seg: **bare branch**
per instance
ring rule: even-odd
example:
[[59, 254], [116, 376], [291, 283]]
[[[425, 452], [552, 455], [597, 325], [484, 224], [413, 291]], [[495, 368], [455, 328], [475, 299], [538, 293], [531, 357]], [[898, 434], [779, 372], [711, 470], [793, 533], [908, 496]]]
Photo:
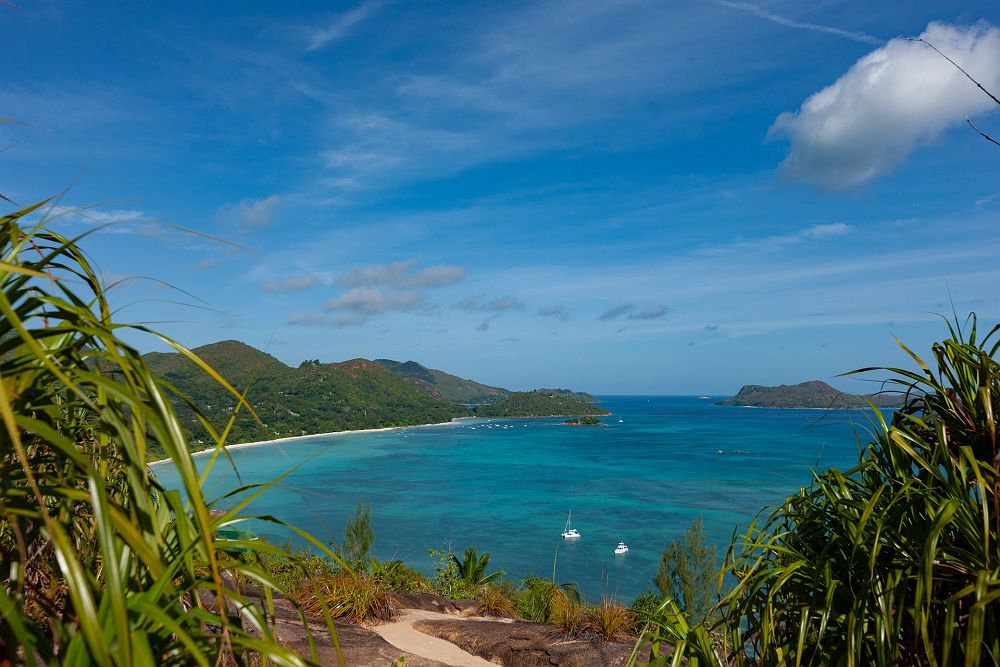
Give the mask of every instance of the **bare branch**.
[[966, 114], [966, 121], [972, 128], [976, 132], [986, 140], [994, 144], [1000, 146], [1000, 141], [998, 141], [989, 135], [980, 130], [971, 120]]

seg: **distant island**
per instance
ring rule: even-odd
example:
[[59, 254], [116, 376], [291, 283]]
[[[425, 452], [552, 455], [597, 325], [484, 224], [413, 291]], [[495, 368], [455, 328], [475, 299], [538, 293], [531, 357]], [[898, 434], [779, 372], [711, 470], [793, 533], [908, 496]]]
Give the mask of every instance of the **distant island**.
[[718, 401], [716, 405], [794, 409], [810, 408], [815, 409], [865, 408], [873, 405], [880, 407], [895, 407], [903, 404], [903, 395], [896, 393], [886, 393], [859, 395], [842, 392], [819, 380], [814, 380], [792, 385], [782, 385], [775, 387], [756, 385], [744, 385], [736, 395], [730, 399]]
[[563, 424], [569, 426], [593, 426], [602, 425], [601, 421], [595, 417], [570, 418], [564, 421]]
[[[247, 391], [247, 399], [260, 421], [244, 409], [237, 412], [227, 443], [233, 444], [340, 431], [440, 423], [460, 417], [500, 417], [515, 418], [584, 416], [609, 414], [594, 404], [594, 396], [564, 389], [541, 389], [530, 392], [513, 392], [456, 376], [409, 361], [355, 359], [332, 364], [309, 359], [293, 368], [268, 354], [239, 341], [227, 340], [195, 348], [194, 352], [239, 391]], [[204, 448], [213, 445], [209, 432], [186, 401], [179, 399], [177, 394], [187, 395], [202, 411], [216, 431], [224, 428], [238, 406], [235, 397], [181, 354], [156, 352], [143, 355], [155, 375], [165, 381], [173, 396], [174, 407], [187, 432], [192, 448]]]

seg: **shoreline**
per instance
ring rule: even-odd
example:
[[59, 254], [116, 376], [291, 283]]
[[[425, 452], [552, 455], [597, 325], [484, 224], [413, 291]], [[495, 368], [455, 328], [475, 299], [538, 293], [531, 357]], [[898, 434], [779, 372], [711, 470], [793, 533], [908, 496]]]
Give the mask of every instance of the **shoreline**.
[[[241, 449], [258, 447], [282, 443], [312, 439], [384, 432], [402, 430], [412, 428], [458, 425], [466, 421], [472, 420], [481, 421], [478, 417], [457, 417], [447, 422], [418, 424], [401, 426], [337, 431], [333, 432], [284, 437], [275, 439], [233, 444], [222, 447], [225, 451], [232, 452]], [[212, 447], [190, 453], [192, 458], [210, 455], [218, 448]], [[171, 458], [163, 458], [146, 464], [151, 467], [171, 462]]]

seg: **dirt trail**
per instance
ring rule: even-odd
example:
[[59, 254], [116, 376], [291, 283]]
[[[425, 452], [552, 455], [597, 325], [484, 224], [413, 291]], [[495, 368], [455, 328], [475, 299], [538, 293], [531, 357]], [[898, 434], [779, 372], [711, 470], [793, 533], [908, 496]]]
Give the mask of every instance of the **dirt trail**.
[[[395, 622], [378, 625], [370, 628], [395, 647], [418, 656], [439, 661], [454, 667], [496, 667], [496, 664], [467, 652], [450, 642], [427, 635], [413, 628], [412, 623], [419, 620], [458, 620], [455, 616], [437, 612], [413, 609], [402, 609]], [[462, 619], [471, 622], [482, 620], [496, 621], [498, 619], [481, 619], [477, 617], [467, 617]]]

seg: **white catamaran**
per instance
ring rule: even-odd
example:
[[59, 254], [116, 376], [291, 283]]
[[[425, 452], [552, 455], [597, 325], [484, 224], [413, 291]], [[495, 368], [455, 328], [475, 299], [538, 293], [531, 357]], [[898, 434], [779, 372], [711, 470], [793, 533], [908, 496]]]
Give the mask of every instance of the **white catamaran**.
[[562, 536], [565, 539], [576, 539], [581, 537], [581, 535], [577, 529], [571, 527], [571, 519], [572, 513], [570, 511]]

